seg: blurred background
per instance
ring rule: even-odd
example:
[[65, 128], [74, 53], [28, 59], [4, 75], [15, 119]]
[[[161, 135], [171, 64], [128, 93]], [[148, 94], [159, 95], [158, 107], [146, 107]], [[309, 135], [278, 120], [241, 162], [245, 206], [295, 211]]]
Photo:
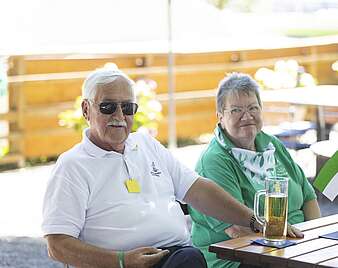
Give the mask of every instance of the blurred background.
[[[48, 262], [27, 264], [12, 263], [15, 254], [25, 254], [46, 257], [45, 247], [40, 239], [41, 201], [46, 181], [54, 162], [60, 154], [81, 140], [81, 130], [87, 126], [81, 115], [80, 106], [81, 83], [90, 71], [108, 64], [115, 64], [137, 82], [136, 87], [140, 109], [135, 118], [134, 130], [147, 131], [171, 149], [175, 155], [193, 169], [199, 154], [211, 137], [216, 123], [215, 108], [215, 94], [218, 83], [226, 73], [235, 72], [249, 73], [260, 83], [263, 103], [264, 130], [279, 137], [289, 149], [291, 154], [304, 170], [311, 183], [322, 166], [338, 148], [338, 0], [222, 0], [99, 0], [95, 1], [3, 0], [1, 4], [0, 66], [0, 206], [2, 213], [0, 220], [0, 246], [3, 256], [0, 262], [4, 267], [46, 267], [57, 264]], [[318, 193], [323, 215], [338, 213], [337, 200], [332, 203]], [[24, 253], [21, 245], [32, 243], [37, 247], [27, 246]], [[37, 240], [24, 240], [21, 236], [28, 236]]]

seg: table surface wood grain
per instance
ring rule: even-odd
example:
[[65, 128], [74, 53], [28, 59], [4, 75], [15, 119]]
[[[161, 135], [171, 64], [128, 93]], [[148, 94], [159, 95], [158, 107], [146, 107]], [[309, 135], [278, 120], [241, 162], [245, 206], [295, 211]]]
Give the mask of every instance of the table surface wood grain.
[[296, 245], [291, 246], [283, 249], [279, 249], [251, 244], [252, 240], [263, 237], [261, 234], [254, 234], [235, 239], [225, 241], [214, 244], [209, 247], [209, 251], [216, 253], [217, 257], [223, 259], [228, 259], [244, 263], [256, 265], [263, 267], [291, 267], [300, 268], [338, 267], [338, 240], [328, 239], [318, 237], [321, 235], [338, 231], [338, 213], [330, 216], [324, 217], [294, 225], [304, 233], [304, 238], [298, 239], [288, 239], [296, 241]]

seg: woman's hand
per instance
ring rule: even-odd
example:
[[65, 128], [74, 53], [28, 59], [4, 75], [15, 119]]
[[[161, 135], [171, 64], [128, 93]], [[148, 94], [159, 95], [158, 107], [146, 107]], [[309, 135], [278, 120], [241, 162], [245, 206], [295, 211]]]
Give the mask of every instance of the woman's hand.
[[160, 261], [163, 257], [169, 253], [169, 251], [167, 250], [163, 250], [152, 247], [141, 247], [143, 248], [139, 248], [129, 251], [125, 252], [124, 259], [124, 267], [127, 268], [146, 268], [151, 267]]
[[303, 238], [304, 236], [304, 235], [300, 230], [293, 226], [288, 223], [287, 230], [287, 236], [294, 238]]

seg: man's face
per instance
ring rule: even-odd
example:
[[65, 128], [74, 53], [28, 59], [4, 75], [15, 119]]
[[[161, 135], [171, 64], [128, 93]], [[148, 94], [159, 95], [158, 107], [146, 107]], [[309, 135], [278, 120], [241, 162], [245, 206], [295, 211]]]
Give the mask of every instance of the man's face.
[[103, 149], [109, 151], [115, 151], [123, 153], [125, 141], [130, 133], [133, 123], [133, 115], [124, 115], [121, 108], [121, 104], [118, 104], [115, 112], [111, 114], [101, 114], [99, 105], [103, 102], [116, 102], [118, 103], [135, 102], [133, 90], [124, 79], [118, 78], [118, 80], [108, 84], [98, 86], [94, 100], [92, 101], [85, 100], [82, 105], [84, 115], [89, 122], [90, 126], [89, 138], [94, 144]]

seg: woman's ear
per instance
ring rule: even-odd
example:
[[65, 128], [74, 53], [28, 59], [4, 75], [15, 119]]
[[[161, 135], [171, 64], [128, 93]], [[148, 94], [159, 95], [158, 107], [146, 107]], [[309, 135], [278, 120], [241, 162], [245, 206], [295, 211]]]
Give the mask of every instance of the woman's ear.
[[222, 113], [218, 112], [216, 112], [216, 115], [218, 119], [218, 123], [221, 125], [222, 129], [224, 129], [223, 120], [224, 115]]
[[89, 107], [90, 105], [88, 100], [83, 100], [81, 104], [82, 112], [83, 115], [86, 120], [89, 121], [90, 118], [89, 113], [90, 115], [89, 111]]
[[217, 117], [219, 122], [221, 122], [223, 118], [223, 114], [217, 111], [216, 114]]

